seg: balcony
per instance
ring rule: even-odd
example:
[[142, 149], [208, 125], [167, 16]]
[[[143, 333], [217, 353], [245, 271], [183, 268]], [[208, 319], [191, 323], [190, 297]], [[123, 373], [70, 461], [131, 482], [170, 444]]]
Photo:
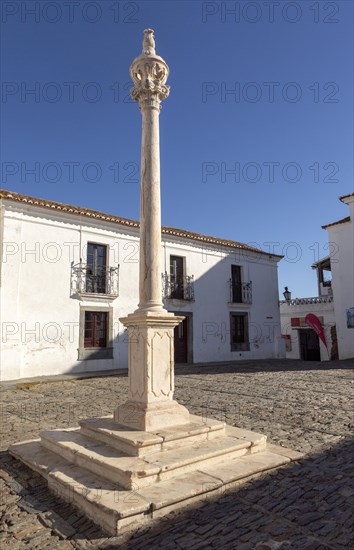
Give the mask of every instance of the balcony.
[[230, 303], [247, 304], [252, 304], [252, 281], [239, 283], [235, 283], [232, 279], [229, 280], [230, 290]]
[[176, 280], [166, 273], [162, 275], [162, 290], [163, 298], [165, 299], [190, 301], [194, 301], [194, 275], [186, 276]]
[[115, 267], [102, 266], [95, 269], [88, 265], [81, 262], [71, 265], [71, 291], [72, 295], [96, 297], [101, 297], [115, 299], [119, 294], [119, 266]]

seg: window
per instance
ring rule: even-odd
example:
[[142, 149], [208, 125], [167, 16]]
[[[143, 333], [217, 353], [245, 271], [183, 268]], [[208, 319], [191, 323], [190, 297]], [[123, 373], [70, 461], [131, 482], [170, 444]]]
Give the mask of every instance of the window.
[[108, 312], [90, 311], [85, 311], [84, 341], [84, 348], [103, 348], [107, 347], [108, 333], [107, 335], [108, 323]]
[[119, 294], [119, 265], [113, 266], [108, 266], [108, 246], [100, 244], [87, 242], [87, 252], [85, 262], [80, 257], [80, 262], [75, 265], [72, 261], [71, 268], [71, 297], [76, 298], [86, 294], [91, 294], [90, 299], [97, 301], [101, 301], [103, 296], [105, 300], [114, 300]]
[[194, 301], [194, 275], [186, 275], [186, 258], [184, 257], [171, 255], [170, 260], [169, 273], [166, 271], [162, 276], [162, 291], [164, 299]]
[[80, 308], [80, 330], [79, 337], [78, 360], [85, 360], [108, 359], [113, 359], [113, 308], [89, 306], [89, 307], [84, 306]]
[[231, 268], [230, 291], [230, 302], [235, 303], [252, 304], [252, 281], [246, 282], [242, 282], [242, 267], [237, 265], [232, 265]]
[[175, 299], [184, 299], [184, 258], [179, 256], [174, 256], [170, 255], [170, 277], [171, 291], [170, 298]]
[[231, 351], [249, 351], [250, 347], [249, 343], [248, 328], [248, 313], [230, 313], [230, 331], [231, 347]]
[[331, 268], [332, 267], [322, 267], [320, 270], [320, 281], [323, 285], [324, 286], [331, 286], [332, 277]]
[[107, 252], [107, 246], [93, 243], [88, 243], [87, 254], [86, 283], [86, 292], [91, 293], [99, 293], [106, 294]]
[[242, 288], [241, 271], [241, 267], [236, 265], [232, 265], [231, 268], [231, 292], [232, 300], [230, 300], [234, 303], [242, 303]]

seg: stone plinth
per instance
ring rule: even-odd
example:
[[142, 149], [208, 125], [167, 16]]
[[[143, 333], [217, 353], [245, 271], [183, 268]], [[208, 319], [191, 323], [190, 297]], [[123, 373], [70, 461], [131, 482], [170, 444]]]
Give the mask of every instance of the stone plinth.
[[129, 348], [129, 382], [128, 401], [117, 408], [114, 414], [115, 421], [122, 425], [135, 429], [151, 431], [189, 422], [189, 413], [187, 409], [173, 400], [174, 386], [174, 329], [184, 318], [165, 312], [142, 312], [138, 311], [120, 321], [128, 328]]

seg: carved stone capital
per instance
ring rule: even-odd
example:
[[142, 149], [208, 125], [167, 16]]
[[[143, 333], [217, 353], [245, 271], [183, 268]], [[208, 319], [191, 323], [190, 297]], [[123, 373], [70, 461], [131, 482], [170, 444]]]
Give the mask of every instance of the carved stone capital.
[[134, 60], [130, 68], [130, 75], [135, 86], [131, 89], [131, 96], [133, 100], [139, 102], [140, 108], [149, 107], [161, 110], [160, 102], [164, 99], [168, 97], [170, 88], [166, 84], [169, 73], [169, 69], [166, 63], [160, 56], [156, 55], [154, 38], [152, 29], [146, 29], [144, 33], [143, 51], [141, 55]]
[[151, 89], [147, 89], [142, 86], [136, 86], [131, 89], [131, 96], [133, 100], [139, 102], [140, 109], [149, 108], [153, 108], [159, 110], [161, 109], [161, 100], [167, 98], [169, 94], [169, 86], [164, 85], [162, 86], [155, 86]]

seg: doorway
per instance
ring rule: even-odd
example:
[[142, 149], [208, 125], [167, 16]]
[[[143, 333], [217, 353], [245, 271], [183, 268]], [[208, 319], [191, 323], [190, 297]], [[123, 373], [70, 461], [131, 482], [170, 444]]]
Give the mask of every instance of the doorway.
[[182, 315], [186, 317], [179, 325], [175, 327], [174, 332], [174, 359], [175, 363], [193, 363], [193, 350], [192, 327], [192, 313], [179, 312], [181, 313], [173, 312], [178, 315]]
[[310, 330], [299, 330], [300, 354], [300, 359], [306, 361], [321, 361], [320, 348], [319, 337], [313, 330], [309, 329]]

